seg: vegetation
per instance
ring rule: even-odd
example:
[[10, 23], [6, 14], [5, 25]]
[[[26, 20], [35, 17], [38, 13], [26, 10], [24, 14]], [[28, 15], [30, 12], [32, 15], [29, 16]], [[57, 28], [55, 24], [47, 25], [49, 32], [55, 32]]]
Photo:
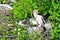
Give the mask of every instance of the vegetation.
[[[50, 31], [49, 40], [60, 40], [60, 24], [59, 26], [60, 22], [60, 0], [19, 0], [15, 3], [12, 3], [13, 9], [12, 13], [11, 11], [10, 11], [12, 15], [12, 17], [8, 16], [5, 17], [4, 15], [5, 18], [10, 17], [9, 23], [12, 24], [13, 24], [13, 26], [12, 30], [7, 29], [6, 32], [0, 32], [0, 35], [7, 36], [11, 35], [12, 36], [18, 35], [18, 37], [14, 40], [43, 40], [43, 39], [36, 35], [35, 36], [30, 34], [26, 34], [25, 32], [27, 31], [24, 29], [26, 27], [21, 27], [17, 25], [14, 24], [15, 21], [19, 22], [17, 21], [24, 19], [28, 19], [32, 17], [32, 10], [37, 9], [38, 10], [40, 15], [43, 15], [46, 20], [50, 20], [52, 23], [52, 29]], [[8, 40], [8, 37], [5, 38], [1, 37], [0, 40]], [[0, 3], [4, 3], [2, 2], [4, 1], [0, 0]], [[6, 0], [5, 4], [7, 2]], [[12, 40], [13, 40], [13, 39], [12, 38]]]

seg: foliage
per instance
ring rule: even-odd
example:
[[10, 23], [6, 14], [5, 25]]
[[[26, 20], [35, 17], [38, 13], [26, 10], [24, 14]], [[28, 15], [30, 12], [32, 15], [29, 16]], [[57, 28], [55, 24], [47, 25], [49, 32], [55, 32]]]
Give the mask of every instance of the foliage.
[[7, 3], [9, 0], [0, 0], [0, 3], [3, 4]]
[[[52, 22], [53, 22], [53, 28], [51, 30], [51, 36], [50, 34], [51, 40], [59, 40], [60, 39], [59, 36], [60, 38], [59, 31], [60, 33], [59, 29], [60, 30], [59, 24], [60, 20], [60, 7], [59, 3], [60, 5], [60, 0], [32, 0], [34, 1], [30, 0], [29, 1], [27, 0], [22, 0], [20, 1], [16, 4], [14, 6], [14, 10], [15, 14], [14, 12], [14, 17], [18, 19], [30, 18], [32, 15], [32, 10], [35, 9], [39, 10], [39, 14], [43, 15], [44, 17]], [[17, 15], [18, 15], [18, 16], [17, 17]], [[58, 24], [57, 25], [57, 23], [58, 23]]]
[[15, 4], [13, 5], [14, 9], [14, 15], [13, 15], [15, 19], [26, 19], [32, 17], [32, 10], [34, 9], [38, 9], [38, 7], [35, 2], [34, 4], [32, 0], [21, 0], [19, 1]]
[[[50, 36], [49, 39], [52, 40], [60, 40], [60, 24], [59, 26], [60, 22], [60, 0], [19, 0], [15, 3], [12, 4], [14, 5], [12, 5], [14, 9], [12, 10], [13, 18], [12, 16], [10, 21], [11, 23], [16, 19], [20, 20], [24, 19], [28, 19], [32, 17], [32, 12], [35, 8], [36, 9], [38, 10], [40, 15], [43, 15], [45, 19], [50, 20], [52, 23], [52, 28], [50, 32]], [[10, 33], [12, 34], [10, 35], [17, 35], [19, 36], [15, 39], [18, 40], [20, 39], [21, 40], [35, 40], [33, 39], [39, 40], [40, 39], [41, 40], [38, 36], [34, 36], [33, 38], [33, 35], [27, 34], [25, 33], [26, 29], [25, 31], [24, 27], [20, 28], [18, 27], [21, 27], [14, 24], [14, 29], [12, 30], [15, 30], [11, 33], [12, 32], [7, 31], [6, 34], [7, 35]], [[4, 1], [0, 0], [1, 3], [4, 3], [2, 2]], [[4, 39], [0, 38], [3, 40], [4, 40], [6, 39]], [[6, 40], [9, 40], [7, 38]], [[19, 29], [19, 30], [18, 31], [18, 29]], [[18, 33], [19, 33], [19, 34], [18, 35]], [[37, 38], [38, 39], [36, 39], [36, 38]]]

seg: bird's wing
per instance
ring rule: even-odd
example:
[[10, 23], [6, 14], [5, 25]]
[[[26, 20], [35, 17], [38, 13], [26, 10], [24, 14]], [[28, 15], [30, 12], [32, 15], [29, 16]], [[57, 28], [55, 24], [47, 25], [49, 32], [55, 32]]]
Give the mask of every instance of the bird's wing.
[[42, 21], [45, 25], [46, 20], [45, 22], [44, 18], [41, 18]]

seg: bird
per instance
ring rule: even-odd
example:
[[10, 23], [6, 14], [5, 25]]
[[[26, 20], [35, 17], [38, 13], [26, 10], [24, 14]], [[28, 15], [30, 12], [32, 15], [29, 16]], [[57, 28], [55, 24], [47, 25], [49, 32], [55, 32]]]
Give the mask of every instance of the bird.
[[45, 21], [42, 15], [38, 15], [38, 10], [33, 10], [33, 14], [35, 21], [36, 19], [37, 24], [39, 24], [38, 28], [39, 26], [40, 28], [43, 24], [44, 26]]
[[37, 25], [35, 28], [35, 26], [28, 28], [28, 33], [33, 33], [33, 32], [37, 33], [41, 33], [43, 31], [43, 27], [40, 26], [44, 25], [45, 21], [42, 15], [38, 15], [38, 10], [33, 10], [33, 15], [34, 19], [32, 19], [34, 20], [30, 19], [30, 22], [31, 20], [33, 25]]

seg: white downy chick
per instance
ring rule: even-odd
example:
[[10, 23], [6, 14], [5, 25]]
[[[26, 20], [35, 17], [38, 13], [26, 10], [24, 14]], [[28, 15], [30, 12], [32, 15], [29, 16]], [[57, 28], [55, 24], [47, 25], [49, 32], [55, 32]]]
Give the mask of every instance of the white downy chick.
[[36, 21], [39, 25], [40, 28], [45, 22], [45, 21], [41, 15], [38, 15], [38, 10], [33, 10], [33, 14]]

